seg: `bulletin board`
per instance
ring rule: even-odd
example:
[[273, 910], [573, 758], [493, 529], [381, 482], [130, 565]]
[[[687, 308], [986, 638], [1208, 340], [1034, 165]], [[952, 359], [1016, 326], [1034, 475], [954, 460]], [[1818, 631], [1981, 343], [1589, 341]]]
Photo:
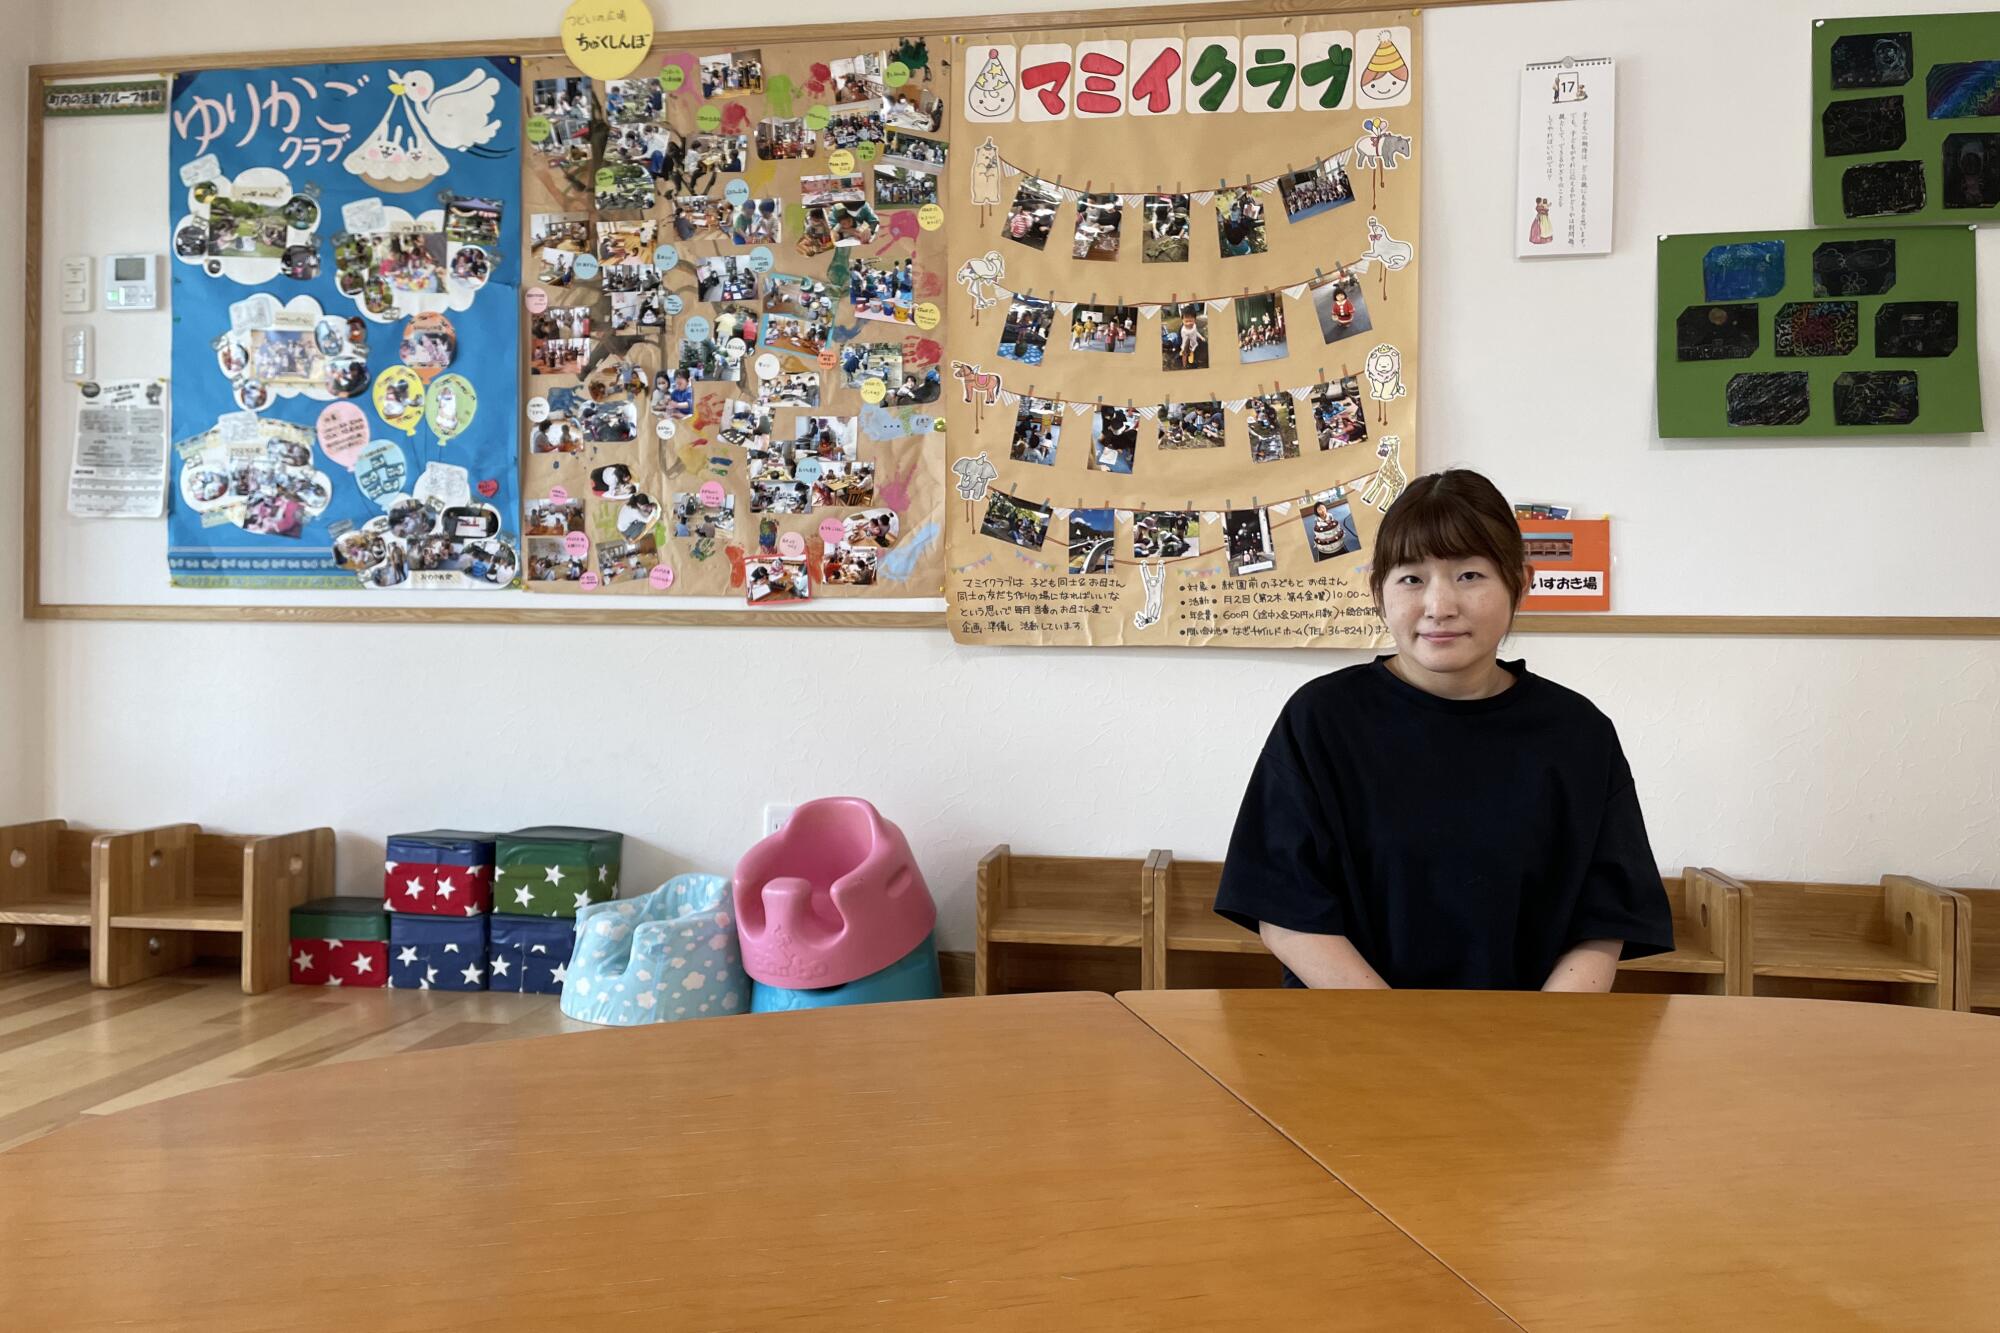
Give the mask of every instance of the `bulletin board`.
[[520, 60], [488, 59], [290, 65], [258, 70], [199, 70], [176, 75], [169, 104], [172, 308], [168, 573], [175, 587], [319, 590], [359, 587], [496, 590], [511, 585], [520, 568], [517, 438], [508, 412], [518, 383], [518, 289], [498, 260], [520, 215]]
[[591, 81], [560, 56], [529, 60], [528, 237], [521, 259], [530, 341], [523, 461], [527, 586], [541, 593], [733, 596], [758, 610], [898, 594], [934, 595], [941, 585], [940, 342], [944, 247], [938, 177], [949, 148], [943, 136], [950, 70], [921, 34], [860, 46], [763, 42], [717, 47], [658, 47], [627, 79]]
[[[1920, 547], [1950, 572], [1979, 567], [1999, 465], [1985, 432], [1876, 442], [1785, 441], [1754, 447], [1659, 439], [1654, 398], [1656, 236], [1806, 227], [1818, 133], [1811, 9], [1800, 0], [1744, 9], [1714, 0], [1692, 0], [1686, 25], [1641, 29], [1619, 5], [1444, 5], [1427, 7], [1415, 41], [1424, 128], [1409, 169], [1422, 176], [1426, 219], [1407, 239], [1426, 265], [1421, 294], [1423, 368], [1421, 467], [1472, 465], [1504, 479], [1511, 497], [1613, 516], [1614, 613], [1520, 618], [1527, 632], [1963, 636], [2000, 635], [2000, 613], [1984, 580], [1920, 577], [1906, 557]], [[574, 595], [495, 590], [270, 592], [168, 587], [165, 525], [74, 521], [64, 513], [64, 482], [78, 397], [61, 372], [58, 258], [71, 243], [89, 252], [166, 250], [173, 223], [164, 189], [129, 190], [134, 171], [163, 176], [170, 149], [163, 115], [44, 119], [40, 96], [48, 84], [172, 75], [154, 60], [135, 59], [34, 67], [30, 79], [27, 220], [25, 607], [29, 618], [395, 622], [783, 624], [943, 627], [941, 598], [826, 600], [753, 615], [740, 595]], [[1765, 52], [1758, 79], [1738, 83], [1727, 103], [1689, 101], [1672, 78], [1621, 81], [1617, 235], [1608, 256], [1515, 261], [1517, 221], [1493, 202], [1513, 197], [1517, 148], [1511, 114], [1527, 64], [1600, 55], [1665, 70], [1712, 64], [1712, 32], [1727, 29], [1740, 48]], [[1006, 33], [1018, 47], [1053, 33], [1236, 22], [1276, 32], [1305, 20], [1285, 6], [1213, 4], [1171, 8], [661, 35], [658, 50], [701, 54], [782, 40], [866, 49], [922, 34], [939, 50], [956, 34]], [[554, 37], [421, 48], [363, 48], [185, 57], [187, 69], [248, 69], [371, 61], [547, 59], [560, 51]], [[100, 376], [167, 366], [172, 311], [97, 320]], [[946, 522], [964, 512], [951, 462], [965, 456], [949, 338], [966, 296], [954, 265], [942, 302], [944, 430], [934, 441]], [[1199, 496], [1118, 495], [1129, 480], [1104, 471], [1096, 488], [1044, 491], [1047, 508], [1166, 501], [1200, 516], [1197, 537], [1221, 537], [1205, 514], [1274, 506], [1261, 486], [1246, 496], [1227, 486], [1211, 511]], [[946, 192], [948, 250], [971, 168], [950, 126]], [[1114, 613], [1127, 632], [1144, 599], [1120, 584]], [[512, 402], [525, 458], [527, 383]], [[1005, 389], [1013, 365], [980, 347], [972, 362], [1000, 361]], [[1992, 233], [1982, 229], [1976, 244], [1994, 273]], [[1031, 161], [1025, 170], [1063, 172], [1065, 188], [1093, 182]], [[1052, 520], [1049, 531], [1066, 561], [1069, 532]], [[1382, 9], [1326, 2], [1326, 16]], [[1821, 555], [1851, 549], [1831, 578]], [[977, 73], [954, 62], [939, 73], [958, 79]], [[1133, 535], [1113, 528], [1113, 558]], [[520, 353], [524, 375], [531, 350], [524, 321]], [[1449, 161], [1423, 147], [1448, 143]]]
[[1383, 13], [1056, 30], [1022, 42], [1004, 30], [958, 37], [960, 94], [953, 107], [952, 203], [970, 210], [951, 231], [959, 298], [949, 311], [954, 502], [947, 522], [951, 629], [960, 642], [1189, 646], [1374, 646], [1387, 641], [1366, 582], [1367, 551], [1383, 513], [1417, 469], [1421, 45], [1413, 14]]

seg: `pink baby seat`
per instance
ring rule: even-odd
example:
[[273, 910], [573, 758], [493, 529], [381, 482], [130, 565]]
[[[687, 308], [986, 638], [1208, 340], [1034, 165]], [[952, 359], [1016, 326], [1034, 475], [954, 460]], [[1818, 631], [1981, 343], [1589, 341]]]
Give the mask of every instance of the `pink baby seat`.
[[819, 988], [844, 985], [888, 967], [922, 944], [935, 927], [936, 908], [903, 834], [865, 799], [833, 796], [799, 805], [784, 828], [755, 845], [737, 864], [733, 888], [743, 963], [748, 974], [759, 983], [792, 988]]

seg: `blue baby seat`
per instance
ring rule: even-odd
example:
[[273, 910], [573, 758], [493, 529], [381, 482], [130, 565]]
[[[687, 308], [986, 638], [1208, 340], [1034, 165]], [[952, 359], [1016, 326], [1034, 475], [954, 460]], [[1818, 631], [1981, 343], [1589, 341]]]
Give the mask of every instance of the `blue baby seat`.
[[758, 1014], [907, 1000], [938, 998], [942, 992], [934, 931], [901, 959], [873, 973], [843, 985], [814, 989], [796, 989], [755, 983], [751, 1009]]
[[675, 877], [658, 889], [640, 897], [590, 904], [578, 910], [576, 943], [560, 999], [563, 1014], [594, 1024], [626, 1026], [750, 1012], [751, 983], [742, 966], [730, 880], [718, 875], [690, 874]]

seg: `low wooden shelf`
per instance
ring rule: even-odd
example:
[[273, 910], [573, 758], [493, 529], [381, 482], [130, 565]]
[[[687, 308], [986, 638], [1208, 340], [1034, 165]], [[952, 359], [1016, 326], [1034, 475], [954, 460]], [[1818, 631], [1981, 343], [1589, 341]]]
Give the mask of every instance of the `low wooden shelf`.
[[1970, 906], [1962, 895], [1905, 875], [1885, 875], [1877, 885], [1721, 878], [1743, 890], [1753, 993], [1872, 1000], [1943, 1009], [1969, 1009], [1972, 976]]
[[33, 966], [67, 954], [88, 953], [96, 867], [105, 855], [99, 843], [116, 835], [100, 830], [74, 828], [62, 820], [41, 820], [0, 827], [0, 973]]
[[1965, 930], [1969, 938], [1969, 974], [1964, 980], [1968, 1007], [1977, 1010], [2000, 1010], [2000, 889], [1957, 889], [1967, 908]]
[[[1620, 963], [1615, 990], [1652, 993], [1771, 994], [1890, 1002], [1948, 1009], [2000, 1008], [2000, 890], [1957, 893], [1899, 874], [1865, 885], [1739, 879], [1712, 868], [1692, 867], [1661, 880], [1673, 914], [1674, 950]], [[979, 867], [979, 936], [974, 992], [1083, 989], [1258, 988], [1281, 985], [1282, 969], [1258, 936], [1214, 914], [1221, 862], [1186, 860], [1159, 849], [1143, 860], [1018, 855], [1001, 845]]]
[[209, 833], [190, 823], [144, 831], [114, 847], [97, 886], [91, 953], [94, 984], [114, 988], [187, 967], [197, 954], [215, 949], [214, 936], [238, 936], [242, 986], [246, 994], [262, 993], [288, 982], [289, 910], [304, 901], [334, 893], [334, 833], [329, 827], [268, 836]]
[[63, 954], [87, 953], [94, 985], [111, 989], [184, 968], [199, 954], [232, 952], [239, 956], [244, 993], [262, 993], [288, 981], [289, 910], [300, 902], [334, 893], [334, 834], [326, 828], [272, 836], [208, 833], [189, 823], [121, 833], [70, 827], [64, 820], [48, 820], [0, 827], [0, 972], [36, 965]]
[[1258, 936], [1215, 914], [1214, 905], [1223, 863], [1178, 858], [1168, 851], [1156, 855], [1148, 928], [1147, 989], [1186, 988], [1258, 988], [1282, 985], [1282, 967]]
[[977, 874], [977, 927], [974, 992], [980, 995], [1029, 990], [1100, 990], [1108, 993], [1138, 987], [1143, 983], [1145, 898], [1151, 893], [1154, 852], [1141, 859], [1019, 855], [1003, 844], [982, 857]]
[[1620, 962], [1615, 990], [1654, 993], [1694, 993], [1748, 995], [1751, 988], [1745, 920], [1745, 898], [1741, 887], [1713, 870], [1690, 867], [1679, 876], [1662, 878], [1670, 907], [1675, 948], [1668, 952]]

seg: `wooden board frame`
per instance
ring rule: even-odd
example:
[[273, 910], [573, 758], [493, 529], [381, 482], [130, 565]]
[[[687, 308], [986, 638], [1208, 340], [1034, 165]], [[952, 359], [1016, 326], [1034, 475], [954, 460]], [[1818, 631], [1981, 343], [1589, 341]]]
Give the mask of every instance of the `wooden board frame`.
[[[559, 37], [216, 53], [31, 65], [27, 81], [26, 207], [22, 517], [24, 618], [33, 621], [76, 621], [457, 624], [575, 624], [944, 629], [944, 611], [805, 610], [759, 615], [716, 609], [670, 609], [648, 604], [620, 610], [610, 606], [476, 607], [257, 605], [228, 604], [142, 605], [45, 602], [41, 596], [41, 377], [44, 90], [52, 82], [209, 68], [253, 68], [309, 62], [561, 54]], [[914, 34], [945, 39], [956, 33], [1006, 27], [1022, 33], [1073, 27], [1246, 18], [1262, 15], [1337, 14], [1380, 9], [1382, 0], [1224, 0], [1214, 3], [1017, 14], [661, 32], [660, 39], [680, 46], [785, 40], [856, 42]], [[2000, 616], [1753, 616], [1538, 614], [1517, 617], [1514, 631], [1532, 633], [1647, 635], [1932, 638], [2000, 638]], [[1504, 3], [1508, 0], [1442, 0], [1425, 8]]]

